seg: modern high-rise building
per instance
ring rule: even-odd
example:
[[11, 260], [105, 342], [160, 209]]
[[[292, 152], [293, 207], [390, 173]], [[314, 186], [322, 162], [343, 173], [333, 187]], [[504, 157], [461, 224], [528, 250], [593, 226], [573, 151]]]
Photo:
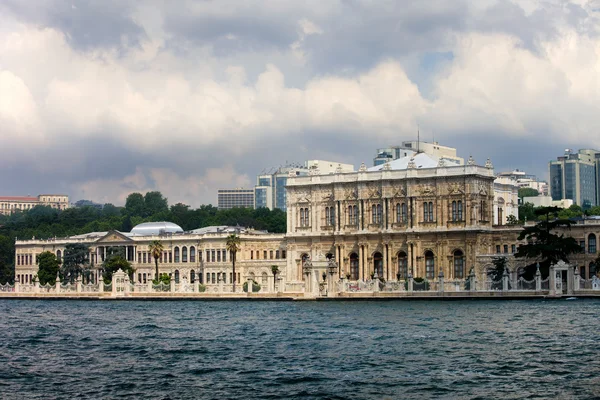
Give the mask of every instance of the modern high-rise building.
[[374, 166], [380, 165], [393, 160], [405, 157], [410, 157], [414, 152], [423, 153], [450, 161], [450, 163], [458, 165], [464, 165], [464, 159], [457, 156], [456, 149], [450, 147], [439, 145], [438, 141], [432, 143], [421, 141], [403, 141], [400, 146], [393, 146], [386, 148], [381, 148], [377, 149], [377, 154], [373, 161]]
[[218, 209], [245, 208], [254, 208], [255, 204], [254, 203], [254, 193], [255, 193], [254, 189], [247, 189], [240, 188], [236, 189], [218, 189]]
[[550, 189], [550, 194], [553, 200], [571, 199], [576, 204], [585, 209], [599, 204], [600, 196], [600, 151], [589, 149], [582, 149], [576, 152], [566, 148], [564, 155], [557, 157], [557, 160], [549, 161]]

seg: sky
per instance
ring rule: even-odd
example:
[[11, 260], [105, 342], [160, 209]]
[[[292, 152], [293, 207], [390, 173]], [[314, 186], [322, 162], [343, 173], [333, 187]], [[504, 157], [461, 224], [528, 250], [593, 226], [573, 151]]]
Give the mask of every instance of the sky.
[[393, 0], [260, 0], [138, 1], [116, 0], [0, 0], [0, 195], [69, 194], [71, 201], [85, 199], [122, 205], [130, 192], [162, 191], [171, 204], [182, 202], [193, 207], [216, 202], [217, 188], [252, 187], [260, 171], [291, 162], [319, 159], [371, 166], [376, 149], [416, 139], [418, 129], [422, 139], [457, 148], [459, 157], [472, 156], [481, 165], [489, 156], [497, 172], [519, 168], [547, 180], [548, 161], [564, 153], [564, 148], [600, 148], [600, 0]]

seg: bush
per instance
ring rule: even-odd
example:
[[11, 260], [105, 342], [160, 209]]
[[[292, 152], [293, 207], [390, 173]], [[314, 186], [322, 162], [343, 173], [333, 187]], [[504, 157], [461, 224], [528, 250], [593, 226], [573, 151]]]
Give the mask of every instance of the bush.
[[[259, 292], [261, 288], [259, 284], [255, 281], [253, 279], [252, 292], [254, 293]], [[243, 290], [244, 292], [248, 292], [248, 282], [244, 282], [243, 286]]]
[[154, 285], [159, 285], [157, 284], [162, 283], [166, 285], [170, 285], [171, 279], [171, 277], [166, 273], [161, 273], [158, 280], [155, 279], [152, 281]]

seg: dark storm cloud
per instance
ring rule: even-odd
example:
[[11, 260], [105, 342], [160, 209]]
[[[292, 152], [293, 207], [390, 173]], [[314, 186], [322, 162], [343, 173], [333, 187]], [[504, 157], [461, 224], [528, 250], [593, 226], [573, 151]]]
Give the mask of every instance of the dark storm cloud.
[[112, 47], [119, 48], [139, 45], [140, 41], [144, 39], [145, 35], [144, 29], [134, 22], [131, 15], [134, 9], [134, 4], [127, 1], [97, 0], [41, 0], [32, 2], [19, 0], [3, 0], [0, 6], [0, 10], [4, 9], [14, 15], [17, 19], [43, 27], [48, 27], [56, 29], [64, 33], [70, 45], [78, 50], [88, 50], [100, 47], [105, 48]]

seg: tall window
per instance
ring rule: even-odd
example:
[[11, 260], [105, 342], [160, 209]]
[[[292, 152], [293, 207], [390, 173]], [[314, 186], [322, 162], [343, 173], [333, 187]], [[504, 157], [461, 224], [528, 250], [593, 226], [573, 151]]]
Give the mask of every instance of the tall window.
[[405, 252], [402, 252], [398, 253], [398, 276], [399, 280], [403, 280], [407, 279], [408, 273], [408, 262], [407, 255]]
[[332, 205], [332, 207], [325, 207], [325, 214], [326, 212], [325, 221], [325, 225], [328, 226], [335, 226], [335, 209]]
[[451, 215], [452, 221], [457, 221], [457, 203], [456, 201], [452, 201], [452, 211]]
[[452, 204], [452, 221], [462, 221], [463, 219], [463, 212], [462, 201], [458, 200], [460, 201], [453, 201]]
[[462, 251], [460, 250], [456, 250], [453, 255], [454, 257], [454, 278], [457, 279], [463, 279], [465, 274], [464, 261], [464, 256]]
[[425, 258], [426, 276], [427, 279], [434, 279], [435, 277], [435, 271], [434, 256], [433, 252], [429, 251], [428, 250], [425, 254]]
[[357, 225], [358, 225], [358, 209], [356, 205], [355, 205], [351, 208], [353, 208], [353, 213], [354, 223], [352, 224]]
[[381, 253], [380, 252], [376, 252], [373, 256], [374, 267], [374, 271], [377, 275], [379, 277], [383, 277], [384, 272], [383, 269], [383, 257]]
[[180, 262], [180, 251], [179, 247], [175, 247], [174, 250], [174, 262], [176, 263]]
[[357, 254], [353, 252], [350, 256], [350, 279], [353, 280], [358, 280], [359, 276], [359, 259]]
[[406, 224], [408, 222], [407, 213], [407, 205], [406, 203], [402, 203], [401, 207], [402, 209], [402, 222]]
[[308, 208], [300, 208], [300, 226], [302, 227], [306, 227], [310, 226]]
[[434, 221], [433, 208], [433, 202], [424, 202], [423, 205], [423, 217], [424, 222], [432, 222]]
[[381, 224], [382, 220], [382, 208], [381, 204], [377, 204], [372, 206], [372, 223], [375, 224]]
[[182, 262], [187, 262], [188, 260], [188, 251], [186, 246], [182, 247]]
[[591, 233], [588, 237], [588, 253], [595, 254], [597, 250], [596, 247], [596, 238], [595, 234]]
[[195, 248], [196, 247], [192, 246], [190, 248], [190, 262], [194, 263], [196, 260], [196, 253]]
[[355, 225], [354, 218], [353, 206], [349, 205], [351, 206], [348, 206], [348, 217], [347, 222], [348, 220], [348, 225]]

